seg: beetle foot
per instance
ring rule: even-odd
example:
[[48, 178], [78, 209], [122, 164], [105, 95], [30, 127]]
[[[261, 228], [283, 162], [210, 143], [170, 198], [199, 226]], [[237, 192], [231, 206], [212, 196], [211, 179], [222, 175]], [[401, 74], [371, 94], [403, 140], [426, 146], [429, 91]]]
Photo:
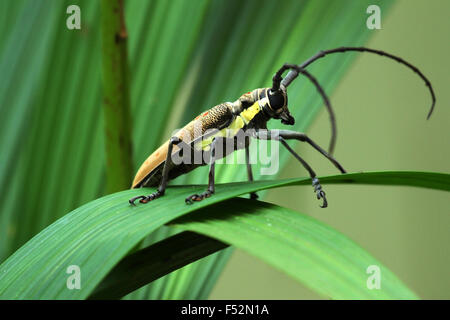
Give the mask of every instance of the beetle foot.
[[194, 194], [190, 196], [185, 199], [186, 204], [191, 204], [195, 201], [200, 201], [211, 196], [213, 193], [212, 191], [208, 190], [200, 194]]
[[322, 189], [322, 186], [321, 186], [318, 178], [313, 178], [312, 180], [312, 184], [316, 193], [317, 199], [323, 199], [323, 204], [319, 207], [323, 208], [326, 208], [328, 205], [325, 193]]
[[143, 195], [131, 198], [129, 201], [129, 202], [131, 205], [135, 205], [134, 201], [135, 202], [137, 199], [141, 199], [138, 201], [141, 203], [148, 203], [148, 202], [160, 197], [161, 196], [163, 195], [163, 192], [160, 192], [159, 190], [147, 196], [143, 196]]
[[251, 193], [250, 194], [250, 199], [253, 200], [257, 200], [259, 197], [257, 193], [253, 192]]

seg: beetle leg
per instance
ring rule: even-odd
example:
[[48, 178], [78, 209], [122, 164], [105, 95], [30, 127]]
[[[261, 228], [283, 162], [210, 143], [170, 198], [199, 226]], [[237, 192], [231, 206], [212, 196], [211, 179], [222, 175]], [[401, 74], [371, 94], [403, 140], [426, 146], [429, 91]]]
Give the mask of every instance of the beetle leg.
[[155, 199], [158, 198], [164, 194], [158, 190], [157, 191], [139, 200], [140, 203], [146, 203]]
[[323, 199], [323, 203], [321, 206], [322, 208], [326, 208], [328, 205], [327, 200], [325, 194], [325, 192], [323, 191], [318, 178], [316, 177], [315, 176], [312, 180], [312, 184], [316, 193], [317, 199]]
[[316, 174], [314, 171], [307, 162], [296, 153], [287, 143], [282, 137], [279, 137], [279, 141], [289, 150], [298, 161], [302, 163], [302, 164], [309, 173], [312, 180], [312, 184], [316, 193], [317, 199], [323, 199], [323, 203], [320, 208], [326, 208], [328, 204], [327, 201], [325, 193], [322, 189], [322, 187], [320, 184], [319, 180], [316, 176]]
[[346, 173], [345, 169], [342, 166], [335, 158], [317, 144], [304, 133], [288, 130], [268, 130], [260, 132], [262, 131], [256, 133], [257, 137], [263, 139], [268, 139], [279, 140], [278, 136], [279, 137], [289, 140], [293, 139], [308, 143], [310, 145], [328, 159], [337, 168], [342, 172], [340, 173]]
[[137, 199], [141, 199], [141, 200], [146, 198], [146, 196], [141, 195], [139, 196], [134, 197], [130, 199], [129, 198], [129, 203], [133, 205], [135, 205], [135, 203], [134, 203]]
[[134, 201], [135, 202], [137, 199], [141, 199], [138, 201], [141, 203], [146, 203], [159, 197], [163, 195], [163, 192], [162, 194], [159, 190], [147, 196], [143, 196], [143, 195], [135, 197], [129, 200], [130, 204], [135, 205]]
[[190, 196], [185, 199], [186, 204], [191, 204], [195, 201], [200, 201], [211, 196], [214, 192], [213, 192], [208, 189], [204, 192], [200, 194], [194, 194]]
[[[248, 142], [245, 147], [245, 154], [247, 170], [248, 180], [249, 181], [251, 182], [254, 181], [252, 172], [252, 168], [250, 162], [249, 143], [250, 136], [249, 138], [247, 135], [246, 139], [248, 139]], [[259, 199], [258, 198], [258, 194], [257, 196], [256, 192], [252, 192], [251, 194], [250, 192], [250, 199], [255, 200]]]
[[165, 191], [168, 181], [168, 176], [173, 146], [178, 144], [183, 141], [177, 137], [171, 137], [168, 147], [168, 150], [165, 163], [164, 164], [162, 176], [160, 185], [157, 191], [149, 195], [145, 196], [138, 196], [130, 199], [129, 202], [131, 205], [135, 205], [134, 203], [138, 198], [140, 203], [146, 203], [160, 197], [160, 196], [164, 195]]
[[222, 138], [214, 138], [214, 139], [211, 144], [210, 166], [209, 171], [209, 176], [208, 189], [204, 192], [200, 194], [194, 194], [190, 196], [185, 199], [186, 204], [192, 204], [194, 200], [195, 201], [200, 201], [211, 196], [215, 191], [215, 172], [216, 150], [216, 145], [217, 141]]
[[[303, 166], [308, 172], [312, 180], [312, 186], [314, 187], [314, 191], [316, 194], [318, 200], [323, 199], [323, 204], [319, 207], [326, 208], [328, 205], [325, 192], [323, 190], [318, 178], [317, 178], [316, 174], [309, 164], [292, 149], [284, 139], [292, 139], [295, 135], [287, 135], [283, 134], [284, 130], [279, 130], [279, 132], [276, 132], [268, 130], [270, 131], [258, 132], [256, 134], [257, 139], [265, 139], [269, 140], [271, 139], [280, 141], [283, 145]], [[296, 131], [291, 133], [297, 133]]]

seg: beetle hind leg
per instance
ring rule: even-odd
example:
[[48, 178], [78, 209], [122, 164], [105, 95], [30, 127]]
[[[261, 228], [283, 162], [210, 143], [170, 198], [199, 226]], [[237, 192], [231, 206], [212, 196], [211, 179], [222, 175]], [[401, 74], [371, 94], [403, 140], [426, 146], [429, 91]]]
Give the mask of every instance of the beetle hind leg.
[[144, 204], [149, 202], [163, 195], [163, 192], [162, 192], [158, 190], [158, 191], [155, 192], [146, 196], [140, 195], [142, 196], [137, 196], [130, 199], [129, 202], [131, 205], [135, 205], [135, 203], [134, 202], [139, 199], [139, 202]]
[[142, 196], [137, 196], [130, 199], [129, 198], [129, 202], [131, 205], [135, 205], [134, 201], [135, 202], [138, 199], [140, 199], [140, 201], [146, 198], [146, 196], [140, 195]]
[[183, 141], [178, 137], [172, 137], [169, 142], [167, 154], [165, 163], [163, 169], [161, 180], [158, 190], [146, 196], [141, 195], [132, 198], [128, 201], [131, 205], [135, 205], [135, 201], [139, 199], [139, 202], [144, 204], [149, 202], [164, 195], [165, 191], [169, 178], [169, 163], [171, 162], [171, 158], [173, 147], [173, 145], [177, 145]]

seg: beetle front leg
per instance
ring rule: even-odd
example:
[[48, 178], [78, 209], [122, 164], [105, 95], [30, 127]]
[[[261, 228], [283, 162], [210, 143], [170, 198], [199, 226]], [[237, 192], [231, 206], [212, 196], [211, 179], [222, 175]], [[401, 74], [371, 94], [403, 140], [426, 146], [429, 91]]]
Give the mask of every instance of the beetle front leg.
[[216, 150], [216, 145], [217, 141], [222, 138], [213, 138], [215, 139], [211, 142], [210, 149], [211, 153], [210, 158], [209, 179], [208, 184], [208, 189], [204, 192], [200, 194], [194, 194], [190, 196], [185, 199], [186, 204], [192, 204], [194, 200], [195, 201], [200, 201], [211, 196], [215, 191], [215, 172]]
[[158, 190], [151, 194], [146, 196], [140, 195], [142, 196], [137, 196], [130, 199], [129, 202], [131, 205], [135, 205], [135, 201], [139, 199], [139, 203], [146, 203], [160, 197], [164, 195], [165, 191], [168, 181], [168, 176], [173, 146], [178, 144], [183, 141], [177, 137], [172, 137], [169, 142], [166, 160], [164, 164], [162, 176], [160, 185], [158, 188]]
[[307, 143], [320, 153], [325, 157], [342, 173], [346, 173], [345, 169], [342, 166], [334, 157], [322, 148], [304, 133], [288, 130], [279, 130], [278, 135], [282, 137], [287, 140], [290, 139], [298, 140]]
[[[256, 132], [256, 138], [260, 139], [269, 140], [278, 140], [293, 155], [303, 166], [308, 172], [312, 180], [312, 185], [316, 194], [318, 200], [322, 199], [323, 201], [321, 207], [325, 209], [328, 205], [325, 192], [322, 189], [322, 187], [316, 174], [309, 164], [292, 149], [284, 139], [297, 139], [301, 141], [307, 141], [302, 139], [304, 138], [304, 134], [291, 131], [278, 130], [274, 131], [270, 130], [268, 131], [260, 131]], [[345, 171], [336, 160], [330, 156], [322, 149], [321, 150], [325, 153], [324, 155], [344, 173]]]
[[325, 209], [328, 205], [325, 192], [323, 191], [318, 178], [317, 177], [315, 172], [314, 171], [305, 160], [298, 155], [287, 143], [282, 137], [278, 137], [279, 140], [291, 153], [305, 168], [309, 173], [312, 180], [312, 185], [316, 194], [316, 196], [318, 200], [323, 199], [323, 203], [320, 207]]

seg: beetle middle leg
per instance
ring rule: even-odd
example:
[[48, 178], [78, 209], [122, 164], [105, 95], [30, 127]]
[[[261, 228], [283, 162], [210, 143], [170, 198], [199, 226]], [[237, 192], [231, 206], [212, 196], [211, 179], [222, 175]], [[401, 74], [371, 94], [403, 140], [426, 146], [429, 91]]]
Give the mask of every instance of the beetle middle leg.
[[332, 162], [342, 173], [346, 173], [345, 169], [344, 169], [336, 159], [319, 146], [304, 133], [287, 130], [269, 130], [265, 131], [256, 131], [256, 138], [260, 139], [271, 140], [276, 140], [280, 141], [283, 145], [304, 167], [308, 172], [312, 180], [312, 184], [316, 193], [317, 199], [323, 199], [323, 204], [320, 206], [323, 208], [327, 207], [327, 201], [325, 193], [322, 189], [322, 187], [314, 171], [309, 164], [292, 149], [285, 140], [291, 139], [300, 140], [298, 141], [306, 142]]
[[159, 186], [157, 191], [146, 196], [143, 195], [134, 197], [129, 200], [129, 204], [135, 205], [134, 202], [139, 199], [139, 203], [146, 203], [162, 196], [165, 192], [166, 187], [168, 182], [168, 178], [169, 168], [171, 164], [171, 158], [173, 146], [178, 144], [183, 141], [177, 137], [172, 137], [169, 142], [166, 160], [164, 164], [161, 182]]
[[186, 204], [192, 204], [194, 200], [195, 201], [200, 201], [211, 196], [215, 191], [215, 172], [216, 150], [216, 146], [219, 140], [222, 142], [222, 138], [218, 137], [214, 138], [210, 145], [210, 163], [209, 174], [208, 189], [204, 192], [200, 194], [194, 194], [190, 196], [185, 199]]

